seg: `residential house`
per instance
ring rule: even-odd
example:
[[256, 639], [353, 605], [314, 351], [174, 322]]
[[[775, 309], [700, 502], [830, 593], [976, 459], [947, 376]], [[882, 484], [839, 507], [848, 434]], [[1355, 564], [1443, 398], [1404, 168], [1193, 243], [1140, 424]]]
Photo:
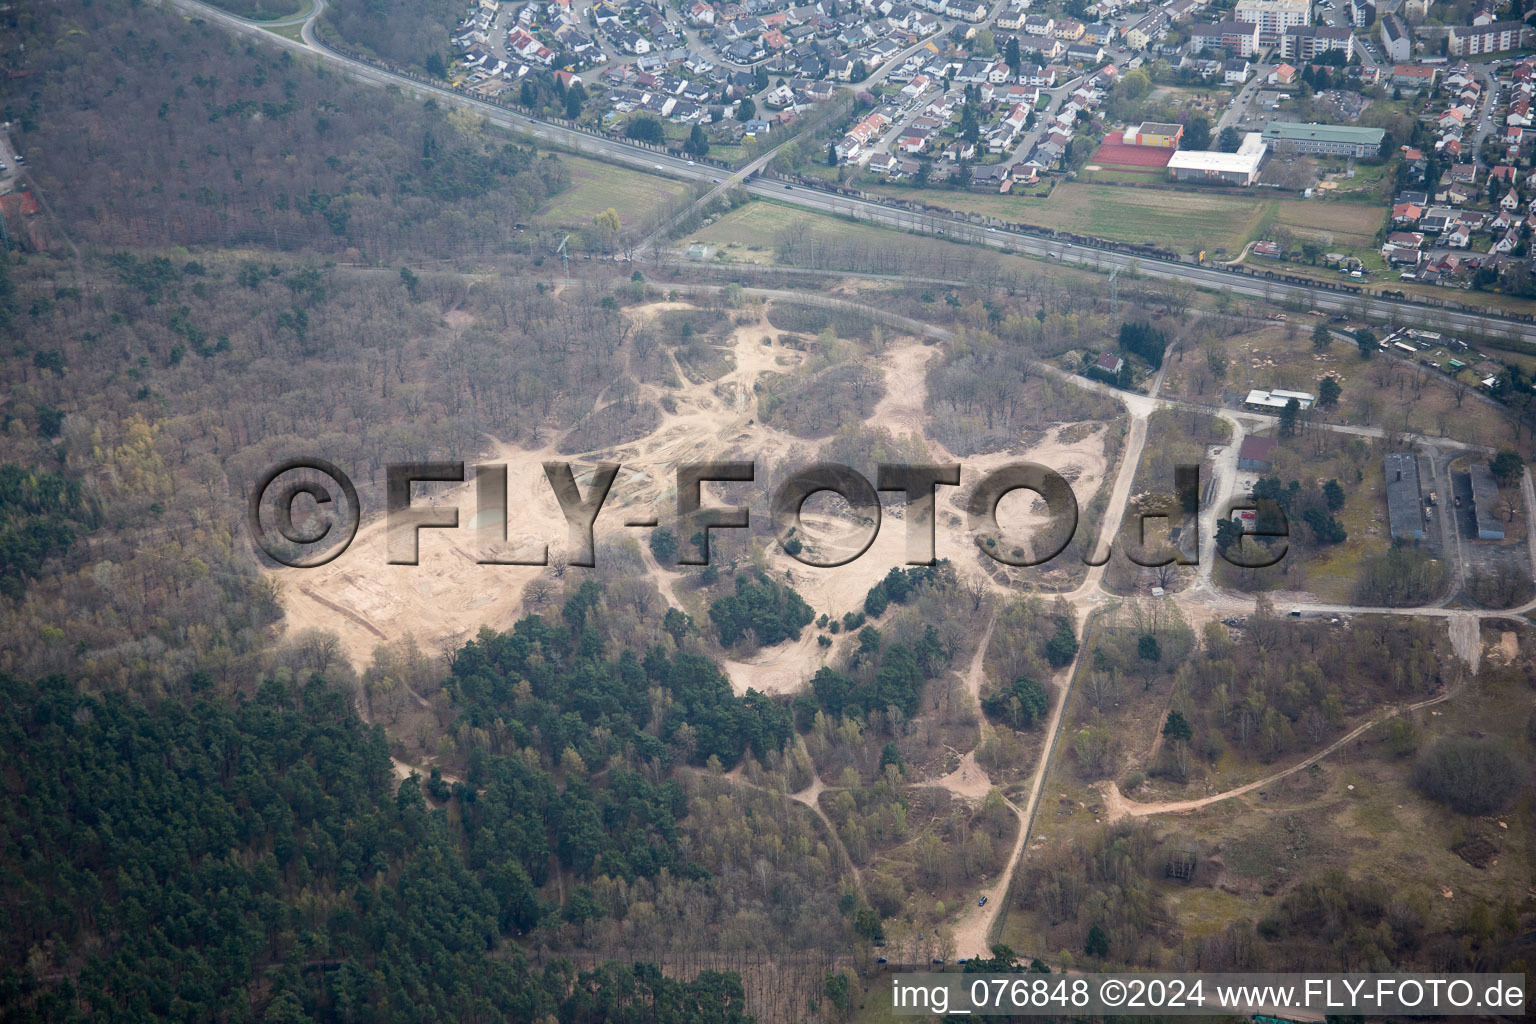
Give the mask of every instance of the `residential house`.
[[1405, 22], [1395, 13], [1388, 13], [1381, 18], [1380, 29], [1380, 38], [1384, 55], [1387, 59], [1397, 62], [1405, 62], [1410, 60], [1412, 55], [1412, 40], [1411, 31]]
[[1391, 69], [1391, 84], [1395, 87], [1407, 90], [1429, 91], [1433, 89], [1440, 69], [1433, 65], [1399, 64]]
[[1280, 53], [1285, 59], [1303, 62], [1311, 61], [1325, 53], [1336, 51], [1342, 52], [1347, 63], [1353, 56], [1353, 32], [1349, 27], [1321, 25], [1298, 25], [1287, 28], [1280, 39]]
[[1524, 21], [1502, 21], [1482, 25], [1466, 26], [1453, 26], [1447, 29], [1448, 50], [1453, 57], [1474, 56], [1507, 51], [1529, 46], [1536, 40], [1536, 29]]
[[1246, 58], [1256, 55], [1259, 49], [1259, 25], [1250, 22], [1227, 21], [1193, 26], [1190, 33], [1190, 46], [1196, 52], [1204, 50], [1224, 51], [1230, 56]]

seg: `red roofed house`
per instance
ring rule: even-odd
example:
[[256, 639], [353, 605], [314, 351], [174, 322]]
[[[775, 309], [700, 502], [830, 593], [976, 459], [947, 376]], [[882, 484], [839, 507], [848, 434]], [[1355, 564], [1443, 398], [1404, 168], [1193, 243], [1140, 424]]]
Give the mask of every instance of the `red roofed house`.
[[1273, 468], [1273, 454], [1278, 442], [1273, 438], [1250, 435], [1245, 437], [1238, 453], [1237, 466], [1239, 470], [1254, 472], [1270, 472]]

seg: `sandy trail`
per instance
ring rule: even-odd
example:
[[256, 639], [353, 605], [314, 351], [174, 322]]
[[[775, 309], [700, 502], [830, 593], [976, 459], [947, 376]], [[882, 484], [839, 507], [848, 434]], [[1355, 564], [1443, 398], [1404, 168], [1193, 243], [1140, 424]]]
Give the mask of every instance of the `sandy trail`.
[[1403, 706], [1394, 706], [1370, 718], [1321, 750], [1286, 768], [1260, 779], [1211, 796], [1187, 800], [1142, 803], [1126, 798], [1112, 779], [1094, 785], [1105, 797], [1106, 819], [1111, 822], [1124, 817], [1143, 817], [1157, 814], [1190, 812], [1229, 799], [1242, 796], [1309, 768], [1374, 728], [1400, 715], [1437, 705], [1460, 693], [1465, 688], [1464, 682], [1436, 696]]
[[1005, 867], [991, 884], [981, 889], [979, 895], [986, 897], [986, 904], [981, 906], [968, 902], [964, 913], [954, 927], [956, 957], [990, 956], [990, 935], [997, 917], [1007, 900], [1010, 882], [1024, 851], [1027, 818], [1021, 809], [1009, 799], [1006, 804], [1019, 820], [1013, 847]]
[[926, 374], [928, 362], [938, 350], [933, 346], [916, 342], [896, 348], [889, 348], [879, 357], [885, 371], [886, 391], [874, 410], [869, 422], [887, 428], [895, 435], [909, 434], [920, 439], [925, 437]]

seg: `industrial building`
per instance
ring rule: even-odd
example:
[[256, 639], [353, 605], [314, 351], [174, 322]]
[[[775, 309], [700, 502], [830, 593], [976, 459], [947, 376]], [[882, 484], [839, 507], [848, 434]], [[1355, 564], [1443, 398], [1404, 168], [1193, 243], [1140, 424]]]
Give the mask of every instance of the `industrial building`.
[[1215, 151], [1181, 150], [1174, 154], [1167, 165], [1171, 180], [1186, 183], [1206, 183], [1247, 187], [1257, 180], [1260, 166], [1268, 149], [1260, 132], [1247, 133], [1236, 153], [1228, 153]]
[[1497, 519], [1498, 485], [1488, 465], [1482, 462], [1474, 462], [1469, 471], [1472, 492], [1473, 508], [1478, 538], [1484, 540], [1502, 540], [1505, 536], [1504, 526]]
[[1275, 121], [1266, 125], [1263, 132], [1264, 140], [1277, 152], [1348, 156], [1359, 158], [1378, 156], [1385, 133], [1383, 129], [1349, 126]]
[[1424, 540], [1424, 522], [1417, 461], [1413, 453], [1392, 453], [1383, 459], [1386, 483], [1390, 534], [1395, 539]]

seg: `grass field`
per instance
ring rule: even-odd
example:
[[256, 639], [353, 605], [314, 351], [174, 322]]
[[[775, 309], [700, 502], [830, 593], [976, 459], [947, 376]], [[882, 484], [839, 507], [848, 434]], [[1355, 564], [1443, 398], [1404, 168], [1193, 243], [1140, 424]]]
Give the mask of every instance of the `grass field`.
[[851, 236], [867, 236], [872, 240], [893, 239], [896, 233], [801, 210], [774, 202], [754, 201], [744, 205], [688, 236], [687, 242], [699, 241], [720, 249], [728, 260], [766, 264], [774, 262], [773, 253], [775, 241], [780, 232], [800, 224], [821, 230], [833, 229]]
[[1049, 199], [936, 191], [919, 195], [910, 190], [872, 190], [967, 212], [977, 212], [1017, 222], [1129, 242], [1162, 244], [1181, 252], [1202, 248], [1234, 253], [1275, 225], [1303, 237], [1330, 240], [1331, 247], [1371, 248], [1386, 215], [1385, 207], [1359, 203], [1276, 199], [1257, 194], [1241, 195], [1187, 191], [1116, 188], [1114, 182], [1130, 183], [1160, 180], [1160, 174], [1146, 175], [1106, 164], [1100, 172], [1087, 172], [1099, 183], [1073, 182], [1058, 185]]
[[618, 212], [622, 224], [627, 227], [642, 223], [659, 208], [688, 193], [688, 186], [672, 179], [602, 163], [574, 155], [560, 154], [561, 162], [570, 169], [571, 186], [544, 205], [534, 216], [535, 223], [545, 227], [590, 225], [597, 214], [611, 206]]
[[1274, 208], [1273, 214], [1261, 227], [1274, 226], [1284, 228], [1297, 236], [1315, 240], [1328, 246], [1329, 251], [1351, 251], [1355, 249], [1374, 249], [1377, 235], [1388, 213], [1386, 206], [1356, 202], [1316, 200], [1270, 200]]
[[844, 240], [867, 242], [872, 245], [909, 249], [976, 253], [973, 247], [923, 237], [816, 213], [769, 201], [754, 201], [741, 206], [713, 223], [690, 234], [685, 242], [700, 241], [719, 250], [729, 261], [773, 264], [775, 240], [783, 230], [803, 225], [818, 233], [833, 234]]
[[[1272, 200], [1207, 193], [1121, 188], [1110, 185], [1067, 183], [1057, 186], [1049, 199], [934, 191], [922, 196], [922, 202], [968, 212], [977, 212], [1032, 225], [1131, 242], [1163, 244], [1178, 251], [1224, 248], [1235, 253], [1254, 234]], [[891, 194], [914, 197], [909, 189]]]
[[680, 239], [682, 246], [699, 241], [717, 250], [716, 259], [732, 262], [774, 265], [774, 242], [780, 231], [803, 224], [816, 233], [887, 248], [933, 255], [932, 265], [938, 270], [947, 262], [974, 258], [995, 259], [999, 271], [1033, 277], [1047, 271], [1055, 280], [1103, 280], [1092, 272], [1036, 258], [979, 251], [977, 247], [854, 222], [769, 201], [754, 200]]

